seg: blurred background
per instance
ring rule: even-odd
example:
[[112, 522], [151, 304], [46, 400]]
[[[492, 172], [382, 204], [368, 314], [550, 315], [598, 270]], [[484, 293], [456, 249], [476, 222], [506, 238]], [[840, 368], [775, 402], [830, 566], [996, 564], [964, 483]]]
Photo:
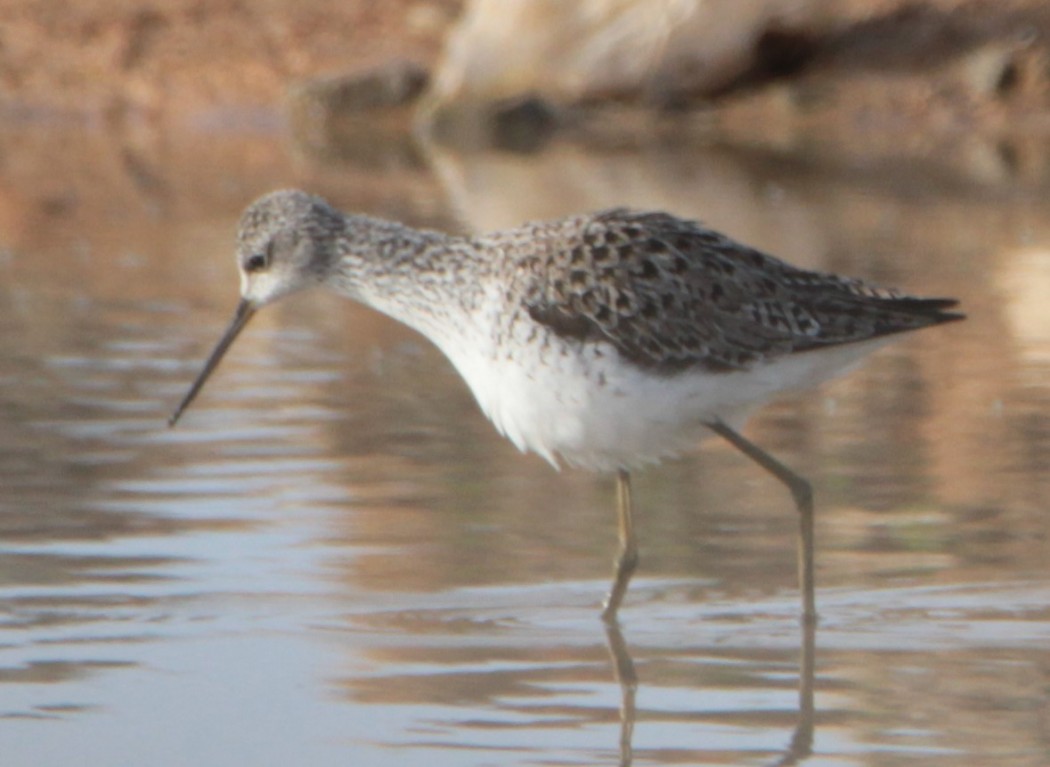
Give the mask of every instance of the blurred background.
[[[0, 742], [5, 765], [399, 764], [472, 765], [595, 764], [1043, 765], [1050, 761], [1050, 508], [1050, 7], [1042, 0], [518, 0], [80, 1], [10, 0], [0, 15]], [[819, 627], [808, 685], [795, 579], [795, 515], [784, 489], [718, 441], [635, 477], [642, 565], [621, 614], [624, 645], [638, 675], [637, 701], [622, 680], [623, 651], [597, 620], [616, 544], [612, 486], [607, 478], [552, 468], [499, 439], [447, 362], [425, 340], [382, 316], [325, 293], [297, 296], [256, 319], [176, 431], [164, 423], [228, 319], [238, 296], [232, 245], [239, 213], [258, 194], [291, 185], [324, 195], [339, 207], [465, 234], [615, 205], [662, 209], [693, 218], [802, 266], [839, 271], [921, 294], [960, 297], [968, 321], [919, 333], [873, 355], [857, 373], [762, 409], [746, 433], [815, 482]]]

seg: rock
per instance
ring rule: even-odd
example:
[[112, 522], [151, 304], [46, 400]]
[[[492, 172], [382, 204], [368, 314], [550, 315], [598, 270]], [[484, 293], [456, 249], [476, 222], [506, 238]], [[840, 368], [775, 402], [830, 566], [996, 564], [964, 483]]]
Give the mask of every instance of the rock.
[[655, 0], [472, 0], [449, 39], [427, 100], [430, 112], [474, 107], [512, 99], [537, 98], [557, 106], [608, 98], [639, 97], [661, 101], [682, 94], [712, 93], [725, 87], [753, 67], [759, 40], [770, 30], [804, 28], [825, 15], [818, 0]]

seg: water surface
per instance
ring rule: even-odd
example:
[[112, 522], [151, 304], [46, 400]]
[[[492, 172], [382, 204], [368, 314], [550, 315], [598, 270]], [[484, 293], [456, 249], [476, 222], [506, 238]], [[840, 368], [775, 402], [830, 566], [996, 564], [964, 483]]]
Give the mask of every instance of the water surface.
[[[174, 136], [161, 146], [55, 129], [2, 137], [12, 158], [0, 175], [0, 744], [5, 764], [513, 765], [634, 764], [1041, 765], [1050, 760], [1048, 723], [1050, 381], [1050, 210], [1041, 186], [927, 178], [910, 168], [844, 173], [703, 148], [605, 152], [558, 144], [540, 155], [436, 156], [432, 167], [352, 167], [292, 158], [279, 136]], [[839, 270], [925, 293], [961, 296], [970, 320], [915, 335], [876, 354], [855, 374], [762, 410], [747, 434], [813, 479], [818, 495], [818, 609], [810, 713], [795, 580], [794, 512], [782, 488], [718, 441], [635, 478], [643, 562], [621, 614], [622, 636], [608, 635], [597, 615], [616, 545], [611, 481], [551, 467], [501, 441], [442, 356], [409, 330], [331, 295], [303, 295], [261, 314], [175, 431], [164, 423], [233, 309], [237, 288], [230, 243], [240, 208], [258, 192], [294, 184], [325, 192], [341, 205], [445, 228], [482, 228], [613, 204], [661, 207], [690, 215], [804, 265]], [[639, 684], [631, 713], [630, 689], [618, 681], [632, 664]]]

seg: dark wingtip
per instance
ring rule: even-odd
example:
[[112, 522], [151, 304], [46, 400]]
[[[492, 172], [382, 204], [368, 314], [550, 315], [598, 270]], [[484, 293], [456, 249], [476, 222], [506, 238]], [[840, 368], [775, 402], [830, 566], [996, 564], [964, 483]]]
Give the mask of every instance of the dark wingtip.
[[967, 319], [963, 312], [953, 312], [948, 310], [958, 306], [960, 300], [952, 298], [930, 298], [896, 297], [887, 300], [894, 310], [901, 311], [912, 316], [929, 320], [931, 325]]

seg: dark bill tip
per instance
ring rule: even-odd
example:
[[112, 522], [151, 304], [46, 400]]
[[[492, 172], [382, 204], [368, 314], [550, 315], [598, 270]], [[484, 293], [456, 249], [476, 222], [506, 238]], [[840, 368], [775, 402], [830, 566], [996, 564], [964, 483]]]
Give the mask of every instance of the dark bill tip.
[[233, 318], [189, 390], [168, 420], [169, 427], [175, 426], [182, 414], [194, 400], [233, 342], [257, 310], [249, 300], [242, 299], [238, 305]]

